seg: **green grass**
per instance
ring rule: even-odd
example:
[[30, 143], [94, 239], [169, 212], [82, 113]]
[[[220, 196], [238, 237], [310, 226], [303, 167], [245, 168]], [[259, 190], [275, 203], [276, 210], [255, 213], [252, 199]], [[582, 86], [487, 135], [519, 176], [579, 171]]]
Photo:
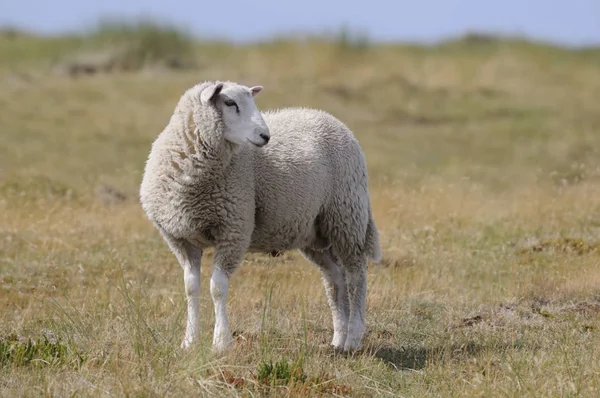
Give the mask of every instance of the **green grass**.
[[[349, 31], [297, 40], [287, 37], [245, 46], [198, 40], [168, 26], [110, 22], [70, 36], [46, 38], [19, 32], [0, 34], [0, 278], [0, 396], [319, 396], [597, 396], [600, 389], [600, 267], [600, 154], [598, 146], [600, 79], [600, 49], [562, 49], [547, 44], [474, 35], [429, 46], [375, 43]], [[179, 350], [186, 317], [182, 272], [171, 252], [141, 211], [137, 198], [143, 167], [152, 142], [165, 125], [183, 91], [200, 80], [225, 79], [266, 87], [256, 101], [261, 108], [295, 105], [322, 107], [347, 123], [357, 136], [367, 155], [375, 219], [380, 229], [385, 261], [368, 269], [367, 328], [364, 351], [352, 356], [337, 355], [327, 347], [333, 330], [318, 271], [294, 252], [275, 258], [249, 254], [231, 281], [228, 313], [235, 340], [233, 350], [220, 357], [211, 353], [213, 311], [209, 291], [211, 251], [202, 260], [201, 343], [189, 353]], [[71, 79], [51, 73], [54, 64], [80, 52], [118, 47], [125, 43], [144, 43], [135, 59], [150, 65], [174, 54], [197, 60], [193, 69], [153, 70], [144, 67]]]
[[49, 337], [45, 335], [41, 338], [33, 339], [29, 338], [25, 341], [20, 341], [16, 335], [10, 335], [0, 340], [0, 366], [27, 366], [34, 367], [39, 365], [44, 366], [57, 366], [68, 363], [68, 358], [74, 362], [81, 362], [85, 359], [75, 353], [70, 345], [62, 343], [60, 339]]

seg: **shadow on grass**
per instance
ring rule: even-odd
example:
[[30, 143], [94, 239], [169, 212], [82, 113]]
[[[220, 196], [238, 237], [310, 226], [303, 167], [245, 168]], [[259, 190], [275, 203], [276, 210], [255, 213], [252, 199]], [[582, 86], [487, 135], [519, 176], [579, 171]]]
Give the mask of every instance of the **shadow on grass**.
[[465, 344], [446, 346], [422, 347], [402, 347], [398, 348], [389, 346], [376, 347], [372, 347], [366, 351], [397, 370], [423, 370], [427, 365], [451, 361], [463, 361], [480, 353], [489, 350], [502, 350], [516, 347], [508, 345], [501, 347], [494, 347], [471, 342]]

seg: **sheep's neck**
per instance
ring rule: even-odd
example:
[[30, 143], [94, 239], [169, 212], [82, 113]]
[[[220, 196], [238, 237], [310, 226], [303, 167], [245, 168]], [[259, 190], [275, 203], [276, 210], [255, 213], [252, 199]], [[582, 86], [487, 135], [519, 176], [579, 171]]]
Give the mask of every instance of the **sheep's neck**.
[[[190, 113], [182, 120], [183, 124], [181, 127], [178, 141], [182, 150], [177, 155], [182, 162], [176, 162], [181, 172], [193, 178], [195, 184], [209, 184], [220, 178], [231, 161], [234, 150], [231, 145], [223, 139], [223, 127], [222, 123], [216, 123], [201, 117], [194, 120], [193, 115]], [[183, 168], [181, 163], [188, 163]]]

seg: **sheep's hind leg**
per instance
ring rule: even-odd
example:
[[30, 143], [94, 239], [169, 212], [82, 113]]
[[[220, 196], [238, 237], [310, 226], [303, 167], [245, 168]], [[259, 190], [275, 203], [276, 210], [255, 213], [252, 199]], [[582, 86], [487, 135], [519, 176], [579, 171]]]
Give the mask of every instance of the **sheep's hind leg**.
[[226, 312], [226, 304], [228, 295], [229, 277], [235, 270], [239, 264], [243, 255], [243, 252], [222, 249], [216, 248], [213, 266], [213, 271], [210, 283], [210, 290], [213, 302], [215, 315], [215, 322], [213, 338], [213, 352], [221, 352], [231, 347], [233, 342], [233, 338], [229, 328]]
[[344, 347], [344, 351], [351, 352], [360, 349], [363, 336], [365, 332], [366, 316], [366, 303], [367, 283], [366, 279], [367, 261], [365, 256], [355, 258], [351, 257], [343, 261], [346, 273], [346, 282], [348, 291], [349, 303], [349, 316], [347, 337]]
[[321, 272], [323, 284], [332, 315], [334, 332], [331, 344], [335, 349], [343, 349], [347, 336], [349, 311], [348, 298], [344, 268], [340, 266], [339, 260], [330, 250], [322, 252], [306, 248], [299, 251], [305, 258], [318, 266]]
[[184, 338], [181, 347], [185, 349], [189, 348], [196, 340], [199, 334], [200, 328], [199, 306], [200, 286], [200, 269], [202, 253], [201, 249], [184, 240], [172, 238], [167, 234], [161, 231], [166, 241], [183, 269], [184, 275], [184, 284], [187, 301], [187, 323]]

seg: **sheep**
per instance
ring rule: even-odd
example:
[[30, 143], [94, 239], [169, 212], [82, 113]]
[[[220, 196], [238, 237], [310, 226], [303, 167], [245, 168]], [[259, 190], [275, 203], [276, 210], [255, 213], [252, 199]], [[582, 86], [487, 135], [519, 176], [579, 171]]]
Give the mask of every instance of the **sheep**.
[[213, 266], [210, 289], [215, 315], [212, 349], [218, 352], [228, 349], [233, 343], [226, 313], [229, 280], [247, 252], [280, 253], [290, 250], [299, 250], [303, 257], [320, 269], [325, 293], [331, 310], [334, 330], [331, 344], [334, 349], [348, 352], [360, 349], [365, 331], [367, 261], [380, 262], [382, 257], [378, 231], [372, 215], [365, 158], [360, 145], [347, 126], [326, 111], [308, 108], [287, 108], [260, 112], [253, 98], [263, 90], [262, 86], [249, 87], [230, 81], [204, 81], [190, 88], [182, 95], [167, 125], [153, 143], [147, 159], [140, 189], [140, 202], [147, 217], [158, 230], [182, 267], [187, 301], [187, 324], [181, 348], [187, 349], [197, 340], [199, 331], [200, 262], [204, 249], [214, 248]]

